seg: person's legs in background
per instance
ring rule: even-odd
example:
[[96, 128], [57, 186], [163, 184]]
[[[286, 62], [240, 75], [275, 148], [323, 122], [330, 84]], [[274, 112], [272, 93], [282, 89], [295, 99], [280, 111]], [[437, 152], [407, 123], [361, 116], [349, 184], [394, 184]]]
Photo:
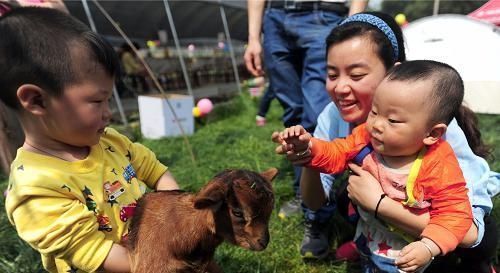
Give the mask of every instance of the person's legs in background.
[[[301, 52], [303, 52], [301, 86], [303, 100], [302, 101], [303, 108], [301, 120], [301, 125], [308, 131], [312, 133], [315, 129], [318, 116], [324, 108], [331, 100], [325, 89], [326, 73], [326, 47], [325, 40], [330, 31], [344, 18], [335, 13], [321, 10], [313, 10], [306, 13], [296, 13], [293, 20], [288, 21], [287, 30], [289, 32], [297, 38], [297, 42]], [[335, 204], [330, 204], [323, 207], [316, 211], [309, 210], [304, 205], [305, 225], [304, 235], [300, 249], [300, 254], [305, 258], [315, 258], [319, 259], [324, 258], [328, 255], [330, 247], [329, 232], [329, 222], [335, 211]], [[298, 188], [300, 181], [298, 178], [295, 186]]]
[[256, 118], [256, 125], [259, 126], [264, 126], [266, 123], [266, 118], [267, 112], [268, 112], [272, 101], [275, 97], [274, 91], [272, 89], [272, 85], [269, 84], [266, 90], [260, 100], [258, 112]]
[[317, 211], [313, 211], [304, 206], [305, 230], [303, 239], [301, 243], [300, 253], [303, 258], [321, 259], [327, 257], [330, 249], [329, 241], [329, 222], [335, 212], [336, 208], [335, 203], [331, 203], [324, 206]]
[[287, 31], [297, 38], [297, 45], [303, 53], [301, 75], [302, 107], [301, 125], [312, 134], [316, 126], [318, 116], [327, 104], [331, 102], [331, 99], [326, 91], [325, 85], [326, 79], [326, 46], [325, 39], [331, 31], [343, 18], [335, 13], [319, 10], [315, 10], [307, 13], [298, 12], [294, 13], [295, 17], [287, 22]]
[[[284, 108], [284, 114], [283, 119], [285, 127], [300, 124], [310, 132], [314, 130], [319, 113], [331, 101], [325, 89], [326, 72], [325, 53], [325, 39], [333, 27], [339, 23], [343, 18], [335, 13], [321, 10], [297, 11], [288, 11], [272, 8], [265, 11], [263, 28], [264, 32], [264, 53], [270, 82], [274, 89], [276, 97]], [[301, 253], [306, 257], [324, 258], [329, 251], [329, 245], [327, 225], [328, 221], [333, 214], [334, 207], [328, 207], [315, 212], [304, 209], [306, 214], [306, 222], [304, 236], [301, 246]], [[283, 218], [301, 211], [299, 186], [301, 169], [297, 167], [293, 169], [295, 173], [294, 190], [297, 196], [292, 200], [284, 204], [280, 209], [279, 216]]]
[[[266, 68], [270, 83], [272, 87], [276, 97], [284, 109], [283, 122], [285, 127], [301, 124], [302, 112], [302, 92], [301, 88], [302, 62], [302, 58], [296, 45], [295, 38], [289, 35], [284, 28], [284, 22], [289, 20], [292, 14], [282, 9], [269, 8], [265, 10], [263, 21], [264, 43], [263, 45]], [[284, 217], [301, 212], [300, 201], [300, 192], [298, 189], [298, 183], [300, 176], [300, 168], [294, 168], [295, 174], [294, 190], [295, 196], [291, 201], [284, 203], [279, 212], [280, 217]]]

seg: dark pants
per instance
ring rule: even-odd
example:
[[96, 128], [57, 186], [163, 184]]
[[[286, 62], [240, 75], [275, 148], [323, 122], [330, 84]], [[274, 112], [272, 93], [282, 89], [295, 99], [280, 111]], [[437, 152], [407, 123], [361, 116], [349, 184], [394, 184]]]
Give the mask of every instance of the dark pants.
[[275, 97], [275, 95], [272, 89], [271, 85], [269, 85], [267, 89], [264, 93], [261, 99], [260, 98], [259, 109], [257, 115], [261, 116], [262, 117], [266, 117], [268, 111], [270, 107], [272, 101]]

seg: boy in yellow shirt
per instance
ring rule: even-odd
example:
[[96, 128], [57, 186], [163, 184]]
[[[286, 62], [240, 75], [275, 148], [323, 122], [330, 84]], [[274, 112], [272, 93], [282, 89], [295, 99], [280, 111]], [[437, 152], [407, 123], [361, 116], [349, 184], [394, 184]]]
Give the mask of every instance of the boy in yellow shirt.
[[15, 109], [26, 135], [24, 145], [18, 150], [16, 160], [12, 163], [6, 207], [8, 217], [17, 230], [20, 237], [41, 253], [43, 265], [50, 272], [93, 272], [99, 270], [110, 272], [130, 272], [127, 251], [121, 244], [126, 238], [131, 217], [138, 199], [144, 194], [146, 187], [163, 190], [178, 189], [177, 184], [164, 165], [158, 161], [152, 151], [107, 127], [111, 117], [108, 103], [112, 93], [114, 78], [118, 69], [118, 60], [112, 47], [80, 22], [68, 15], [56, 10], [43, 8], [17, 8], [0, 18], [0, 98], [7, 105]]

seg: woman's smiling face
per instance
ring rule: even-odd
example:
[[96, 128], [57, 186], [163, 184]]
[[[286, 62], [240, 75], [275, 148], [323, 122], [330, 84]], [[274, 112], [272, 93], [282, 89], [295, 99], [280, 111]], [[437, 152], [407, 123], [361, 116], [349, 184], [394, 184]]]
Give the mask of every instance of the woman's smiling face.
[[358, 124], [365, 122], [370, 112], [373, 98], [376, 88], [383, 79], [386, 73], [386, 69], [382, 61], [376, 52], [377, 47], [369, 37], [354, 37], [337, 44], [332, 45], [328, 50], [327, 61], [327, 72], [326, 87], [327, 91], [336, 105], [342, 117], [346, 122]]

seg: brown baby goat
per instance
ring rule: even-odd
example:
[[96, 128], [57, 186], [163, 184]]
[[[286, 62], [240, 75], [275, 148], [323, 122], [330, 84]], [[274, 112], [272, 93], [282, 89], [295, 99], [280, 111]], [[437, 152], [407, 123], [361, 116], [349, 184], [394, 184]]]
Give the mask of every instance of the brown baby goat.
[[196, 194], [191, 194], [180, 191], [168, 191], [149, 193], [143, 196], [139, 201], [131, 227], [128, 244], [131, 260], [132, 273], [139, 273], [153, 272], [155, 273], [222, 272], [213, 259], [215, 248], [225, 240], [235, 245], [251, 250], [260, 251], [266, 248], [269, 241], [268, 223], [274, 204], [274, 196], [271, 185], [271, 180], [277, 175], [277, 169], [273, 168], [260, 174], [245, 170], [227, 170], [217, 175], [210, 181]]

